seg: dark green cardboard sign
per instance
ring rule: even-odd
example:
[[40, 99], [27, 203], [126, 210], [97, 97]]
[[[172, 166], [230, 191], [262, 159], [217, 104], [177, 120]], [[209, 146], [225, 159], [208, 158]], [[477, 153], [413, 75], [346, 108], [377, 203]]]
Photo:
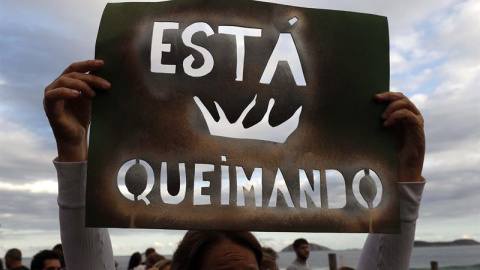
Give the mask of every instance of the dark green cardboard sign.
[[97, 227], [123, 227], [222, 230], [361, 232], [399, 233], [399, 213], [396, 172], [392, 134], [381, 126], [380, 117], [385, 105], [374, 103], [373, 95], [389, 90], [389, 47], [387, 18], [379, 16], [347, 12], [301, 8], [243, 0], [181, 0], [161, 3], [119, 3], [106, 5], [96, 43], [96, 58], [105, 60], [105, 66], [97, 74], [112, 83], [112, 88], [94, 98], [90, 141], [87, 192], [87, 225]]

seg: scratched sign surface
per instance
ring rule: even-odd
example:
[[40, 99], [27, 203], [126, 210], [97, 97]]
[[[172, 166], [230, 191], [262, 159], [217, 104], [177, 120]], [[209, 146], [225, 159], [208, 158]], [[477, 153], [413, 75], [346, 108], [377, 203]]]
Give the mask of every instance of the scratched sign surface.
[[387, 18], [379, 16], [347, 12], [301, 8], [242, 0], [186, 0], [156, 3], [119, 3], [107, 5], [102, 18], [96, 43], [96, 58], [105, 60], [105, 67], [96, 74], [112, 82], [112, 88], [94, 98], [90, 143], [87, 188], [87, 225], [97, 227], [121, 227], [226, 230], [364, 232], [368, 231], [394, 233], [399, 231], [399, 214], [394, 151], [391, 132], [381, 126], [380, 116], [386, 105], [374, 103], [373, 94], [389, 90], [389, 46]]

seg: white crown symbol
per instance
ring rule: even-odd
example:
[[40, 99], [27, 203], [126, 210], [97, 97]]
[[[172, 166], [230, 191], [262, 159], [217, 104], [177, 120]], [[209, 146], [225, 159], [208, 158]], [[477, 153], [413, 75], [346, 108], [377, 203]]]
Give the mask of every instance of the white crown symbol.
[[235, 123], [230, 123], [227, 118], [224, 112], [217, 102], [214, 102], [220, 117], [218, 122], [213, 118], [199, 98], [195, 96], [194, 98], [195, 102], [200, 109], [205, 119], [211, 135], [231, 138], [246, 139], [252, 139], [284, 143], [290, 134], [291, 134], [297, 129], [300, 115], [302, 110], [302, 106], [298, 108], [291, 118], [280, 125], [273, 127], [268, 123], [269, 116], [275, 102], [273, 98], [269, 100], [267, 112], [261, 121], [255, 125], [249, 128], [244, 128], [242, 123], [249, 111], [253, 108], [256, 103], [256, 95], [254, 98], [250, 104], [249, 104]]

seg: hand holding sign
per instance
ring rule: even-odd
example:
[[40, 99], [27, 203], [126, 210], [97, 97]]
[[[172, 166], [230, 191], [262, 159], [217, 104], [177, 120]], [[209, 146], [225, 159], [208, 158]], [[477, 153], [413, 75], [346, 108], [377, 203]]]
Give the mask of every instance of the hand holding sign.
[[395, 131], [396, 145], [396, 151], [398, 178], [398, 182], [420, 182], [424, 180], [421, 175], [423, 167], [425, 152], [425, 143], [424, 120], [420, 112], [416, 107], [406, 96], [401, 93], [386, 92], [375, 96], [375, 99], [381, 102], [385, 102], [389, 101], [390, 103], [381, 117], [385, 120], [384, 125], [388, 127], [393, 126]]
[[104, 79], [94, 75], [84, 73], [96, 71], [101, 68], [104, 63], [100, 60], [89, 60], [71, 64], [66, 70], [45, 89], [44, 104], [44, 108], [55, 136], [56, 140], [59, 157], [59, 161], [85, 161], [87, 158], [87, 133], [91, 117], [91, 100], [95, 95], [94, 89], [98, 89], [105, 90], [110, 88], [110, 83]]

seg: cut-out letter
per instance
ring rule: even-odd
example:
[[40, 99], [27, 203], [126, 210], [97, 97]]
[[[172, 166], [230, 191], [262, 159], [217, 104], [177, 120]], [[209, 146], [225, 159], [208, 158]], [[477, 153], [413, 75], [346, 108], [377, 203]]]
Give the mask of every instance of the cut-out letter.
[[236, 67], [236, 81], [243, 81], [243, 77], [245, 53], [245, 36], [256, 37], [261, 37], [262, 31], [261, 29], [253, 28], [249, 28], [233, 26], [219, 26], [218, 31], [222, 34], [226, 34], [235, 35], [236, 39], [237, 66]]
[[172, 29], [179, 29], [179, 23], [173, 22], [155, 22], [154, 24], [153, 31], [151, 49], [151, 72], [160, 73], [175, 74], [176, 70], [176, 65], [166, 65], [162, 64], [162, 52], [171, 52], [171, 44], [167, 44], [163, 43], [163, 35], [165, 30]]
[[194, 205], [206, 205], [211, 203], [209, 195], [203, 195], [202, 192], [202, 188], [211, 186], [209, 181], [204, 181], [203, 178], [203, 173], [207, 172], [211, 172], [214, 171], [214, 165], [210, 164], [195, 164], [194, 183]]
[[320, 188], [320, 172], [317, 170], [313, 170], [313, 188], [310, 183], [305, 171], [301, 168], [299, 171], [299, 178], [300, 200], [300, 207], [307, 208], [307, 203], [306, 194], [310, 197], [314, 203], [316, 207], [321, 207]]
[[173, 196], [168, 192], [168, 187], [167, 165], [166, 161], [161, 163], [160, 186], [160, 194], [162, 199], [164, 203], [169, 204], [177, 204], [183, 201], [185, 197], [186, 189], [186, 178], [185, 163], [179, 163], [179, 179], [180, 183], [179, 184], [180, 188], [177, 195]]
[[244, 189], [250, 192], [252, 188], [255, 195], [255, 205], [258, 207], [262, 207], [262, 168], [255, 168], [251, 175], [250, 179], [248, 179], [242, 167], [236, 167], [237, 189], [237, 206], [245, 206], [245, 200]]
[[270, 84], [271, 81], [280, 61], [286, 61], [288, 64], [293, 75], [295, 81], [298, 86], [306, 86], [306, 83], [302, 67], [298, 53], [293, 39], [291, 34], [287, 33], [281, 33], [278, 40], [276, 45], [268, 62], [261, 78], [260, 83], [266, 84]]
[[213, 57], [210, 52], [206, 49], [200, 46], [196, 45], [192, 43], [192, 38], [194, 34], [200, 31], [206, 33], [207, 37], [214, 34], [213, 29], [207, 24], [202, 22], [198, 22], [192, 24], [185, 29], [182, 34], [182, 38], [183, 42], [186, 46], [194, 49], [201, 53], [204, 59], [204, 62], [202, 66], [198, 68], [193, 68], [192, 65], [195, 59], [194, 59], [193, 55], [189, 55], [188, 57], [184, 59], [183, 66], [185, 73], [190, 76], [195, 77], [201, 77], [206, 75], [211, 72], [214, 66], [214, 62]]
[[229, 166], [222, 165], [221, 168], [221, 205], [229, 205], [230, 193], [230, 183], [229, 170]]
[[294, 207], [294, 205], [290, 195], [282, 173], [280, 169], [278, 169], [276, 175], [271, 197], [268, 206], [271, 207], [276, 207], [277, 203], [277, 196], [279, 190], [282, 195], [283, 195], [288, 206], [292, 208]]
[[[154, 180], [154, 173], [152, 167], [146, 162], [140, 159], [133, 159], [124, 163], [118, 172], [117, 177], [117, 184], [120, 191], [124, 197], [132, 201], [140, 200], [144, 201], [146, 205], [150, 205], [150, 201], [145, 197], [153, 190]], [[138, 195], [136, 191], [132, 192], [127, 188], [126, 181], [127, 173], [132, 179], [127, 180], [133, 182], [128, 184], [136, 189], [138, 187], [144, 190], [138, 190]], [[144, 176], [143, 173], [129, 173], [129, 170], [135, 166], [139, 166], [140, 171], [146, 172], [146, 179], [138, 179]], [[146, 180], [147, 182], [143, 189], [144, 184], [139, 182]]]
[[328, 192], [328, 209], [334, 209], [343, 208], [346, 204], [346, 193], [345, 180], [342, 173], [337, 170], [332, 169], [325, 171], [326, 179], [326, 185]]
[[[354, 195], [357, 201], [363, 206], [368, 209], [376, 208], [381, 202], [383, 195], [383, 190], [381, 181], [377, 174], [373, 170], [365, 169], [358, 172], [355, 176], [353, 180], [352, 187]], [[373, 180], [375, 184], [371, 191], [373, 193], [367, 195], [373, 197], [373, 201], [366, 202], [364, 195], [368, 194], [362, 194], [360, 189], [361, 181], [363, 177], [368, 176]]]

